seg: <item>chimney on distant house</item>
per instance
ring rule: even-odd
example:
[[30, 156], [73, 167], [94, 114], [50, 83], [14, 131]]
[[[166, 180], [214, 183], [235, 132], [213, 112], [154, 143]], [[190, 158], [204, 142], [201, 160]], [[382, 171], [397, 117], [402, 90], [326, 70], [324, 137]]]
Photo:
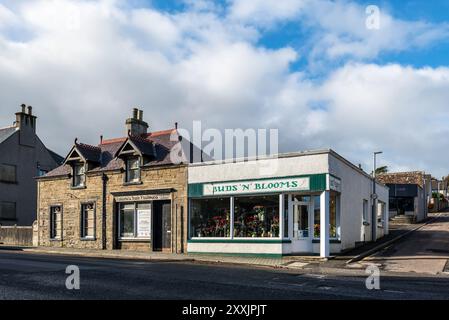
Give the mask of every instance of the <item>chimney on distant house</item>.
[[15, 112], [16, 117], [15, 126], [19, 128], [21, 130], [29, 130], [35, 133], [36, 131], [36, 121], [37, 117], [33, 115], [32, 114], [32, 107], [30, 106], [26, 107], [26, 105], [22, 103], [21, 107], [21, 111], [16, 113]]
[[143, 120], [143, 111], [138, 109], [139, 108], [133, 108], [133, 110], [132, 117], [127, 119], [126, 122], [126, 132], [132, 135], [142, 135], [147, 134], [148, 127], [149, 127], [147, 123]]
[[16, 117], [15, 125], [19, 130], [19, 141], [21, 145], [25, 145], [31, 147], [35, 147], [36, 141], [36, 121], [37, 117], [32, 114], [32, 107], [30, 106], [27, 107], [24, 103], [21, 106], [21, 111], [15, 113]]

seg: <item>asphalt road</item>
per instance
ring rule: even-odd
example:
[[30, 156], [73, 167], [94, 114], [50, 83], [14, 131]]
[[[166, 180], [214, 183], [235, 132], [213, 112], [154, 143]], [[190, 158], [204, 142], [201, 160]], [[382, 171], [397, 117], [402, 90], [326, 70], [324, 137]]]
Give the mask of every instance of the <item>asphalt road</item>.
[[[218, 265], [178, 262], [158, 262], [117, 260], [45, 255], [2, 250], [0, 254], [0, 299], [226, 299], [250, 299], [254, 300], [265, 299], [449, 299], [449, 278], [425, 277], [380, 276], [380, 290], [366, 290], [365, 277], [348, 275], [344, 276], [334, 276], [279, 270], [228, 265]], [[65, 272], [67, 265], [78, 265], [80, 272], [80, 290], [68, 290], [65, 285], [67, 276]]]

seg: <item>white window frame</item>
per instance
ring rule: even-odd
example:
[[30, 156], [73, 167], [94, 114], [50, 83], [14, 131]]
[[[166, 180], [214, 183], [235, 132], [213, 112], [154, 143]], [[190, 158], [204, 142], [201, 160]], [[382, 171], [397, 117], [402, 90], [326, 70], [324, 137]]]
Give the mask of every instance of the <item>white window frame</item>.
[[[95, 202], [82, 202], [81, 205], [80, 211], [81, 216], [80, 227], [80, 238], [83, 239], [92, 240], [96, 238], [96, 206]], [[85, 210], [86, 207], [91, 205], [92, 207], [93, 221], [93, 235], [87, 235], [87, 232], [85, 227], [85, 223], [87, 210]]]
[[[126, 159], [125, 164], [125, 172], [126, 170], [125, 177], [125, 182], [128, 183], [136, 183], [141, 181], [141, 173], [140, 158], [138, 157], [130, 157]], [[130, 172], [132, 171], [136, 171], [137, 173], [137, 178], [133, 180], [130, 180]], [[134, 162], [135, 167], [131, 167], [131, 162]]]
[[[154, 210], [153, 201], [145, 202], [124, 202], [118, 203], [118, 220], [117, 218], [118, 224], [118, 239], [126, 241], [127, 240], [143, 241], [147, 241], [152, 239], [153, 232], [153, 214]], [[150, 225], [151, 233], [150, 237], [138, 237], [138, 204], [149, 204], [151, 208], [151, 212]], [[122, 206], [130, 204], [134, 205], [133, 206], [133, 236], [122, 237], [121, 232], [121, 214]]]
[[[83, 163], [77, 163], [73, 165], [73, 176], [72, 187], [76, 188], [79, 187], [83, 187], [86, 185], [86, 181], [85, 166]], [[79, 182], [77, 185], [77, 177], [79, 177]], [[79, 168], [79, 172], [78, 170]]]
[[[63, 206], [61, 205], [51, 205], [49, 209], [49, 219], [49, 230], [50, 228], [49, 236], [51, 240], [62, 240], [63, 236]], [[60, 219], [60, 234], [58, 237], [58, 227], [56, 224], [57, 220], [56, 218], [56, 214], [53, 210], [57, 208], [59, 208], [60, 212], [59, 211]]]

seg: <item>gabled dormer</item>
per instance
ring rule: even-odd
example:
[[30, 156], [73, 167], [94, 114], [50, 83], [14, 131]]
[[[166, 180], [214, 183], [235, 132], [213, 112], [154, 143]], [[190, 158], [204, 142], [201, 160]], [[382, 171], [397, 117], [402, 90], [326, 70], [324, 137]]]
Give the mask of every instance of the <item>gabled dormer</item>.
[[72, 182], [71, 184], [73, 188], [82, 188], [86, 187], [86, 172], [93, 169], [97, 167], [101, 164], [101, 149], [98, 147], [85, 144], [79, 143], [75, 139], [75, 143], [70, 151], [64, 161], [64, 164], [71, 166], [71, 172]]
[[116, 157], [122, 159], [124, 163], [124, 184], [132, 184], [141, 183], [141, 167], [145, 166], [147, 163], [156, 159], [156, 149], [153, 143], [150, 141], [138, 136], [129, 135], [116, 154]]

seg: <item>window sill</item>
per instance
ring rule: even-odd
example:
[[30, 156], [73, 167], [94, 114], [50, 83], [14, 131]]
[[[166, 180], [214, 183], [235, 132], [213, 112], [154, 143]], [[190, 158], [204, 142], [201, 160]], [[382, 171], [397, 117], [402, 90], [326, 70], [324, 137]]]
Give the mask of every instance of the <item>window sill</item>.
[[82, 186], [71, 186], [72, 191], [73, 190], [79, 190], [88, 188], [84, 185]]
[[59, 242], [63, 240], [62, 238], [50, 238], [49, 240], [52, 242]]
[[123, 238], [118, 240], [120, 241], [118, 242], [151, 242], [151, 239], [149, 238]]
[[87, 237], [83, 237], [85, 238], [80, 238], [80, 241], [95, 241], [98, 240], [94, 237], [89, 237], [91, 238]]
[[124, 186], [141, 185], [144, 183], [142, 181], [139, 181], [135, 182], [124, 182], [123, 185]]

